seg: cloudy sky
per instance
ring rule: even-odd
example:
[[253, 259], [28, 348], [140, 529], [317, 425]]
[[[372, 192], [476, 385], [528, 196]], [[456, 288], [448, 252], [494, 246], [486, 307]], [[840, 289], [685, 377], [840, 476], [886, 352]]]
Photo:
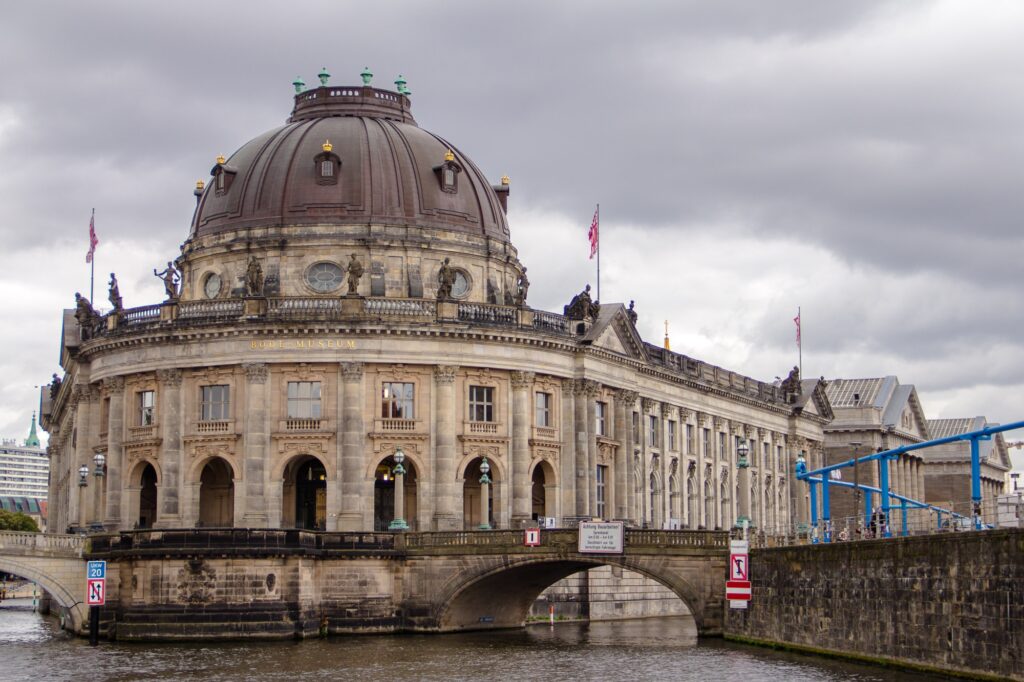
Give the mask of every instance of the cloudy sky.
[[0, 435], [23, 438], [37, 400], [35, 387], [57, 370], [60, 310], [90, 286], [85, 256], [90, 209], [97, 209], [97, 299], [105, 300], [107, 274], [117, 270], [127, 307], [159, 301], [163, 289], [151, 270], [175, 256], [189, 229], [195, 180], [207, 178], [214, 159], [287, 118], [295, 75], [310, 83], [325, 65], [336, 84], [354, 84], [367, 64], [380, 87], [405, 74], [420, 125], [452, 140], [492, 178], [511, 175], [510, 223], [521, 258], [530, 268], [533, 306], [556, 311], [595, 276], [585, 237], [596, 202], [602, 204], [602, 300], [636, 301], [642, 335], [658, 344], [668, 319], [673, 349], [765, 380], [782, 375], [797, 361], [793, 317], [803, 307], [804, 375], [834, 377], [896, 376], [916, 385], [930, 418], [986, 414], [993, 422], [1024, 420], [1024, 235], [1024, 4], [1015, 1], [707, 2], [473, 2], [11, 3], [0, 23], [0, 302], [0, 386]]

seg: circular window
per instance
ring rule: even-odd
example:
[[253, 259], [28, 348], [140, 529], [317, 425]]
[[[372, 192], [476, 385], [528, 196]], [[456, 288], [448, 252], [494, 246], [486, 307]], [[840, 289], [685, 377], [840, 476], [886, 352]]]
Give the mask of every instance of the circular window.
[[211, 273], [205, 277], [203, 285], [203, 292], [207, 299], [215, 299], [219, 294], [222, 287], [222, 279], [218, 273]]
[[470, 285], [468, 277], [464, 271], [460, 270], [456, 270], [455, 275], [455, 280], [452, 287], [452, 296], [455, 298], [464, 298], [469, 292]]
[[341, 284], [344, 278], [344, 272], [337, 264], [328, 262], [322, 262], [313, 265], [307, 270], [305, 278], [308, 285], [316, 291], [322, 293], [331, 291], [337, 289]]

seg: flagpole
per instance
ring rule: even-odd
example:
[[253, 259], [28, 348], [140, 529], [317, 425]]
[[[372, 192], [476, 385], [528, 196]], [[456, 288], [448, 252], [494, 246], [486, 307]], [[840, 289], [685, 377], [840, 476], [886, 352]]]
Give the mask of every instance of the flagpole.
[[797, 319], [801, 322], [799, 323], [798, 354], [798, 366], [801, 378], [803, 377], [802, 364], [802, 321], [801, 308], [802, 307], [798, 306], [798, 314]]
[[598, 237], [597, 244], [597, 283], [596, 300], [600, 301], [601, 296], [600, 295], [600, 217], [599, 212], [600, 208], [598, 202], [596, 210], [597, 230], [598, 230], [597, 237]]
[[[90, 303], [94, 303], [94, 281], [95, 259], [94, 253], [90, 260], [91, 269], [90, 274], [90, 295], [89, 299]], [[95, 210], [93, 207], [90, 226], [94, 228], [94, 222]], [[90, 241], [92, 236], [90, 232]]]

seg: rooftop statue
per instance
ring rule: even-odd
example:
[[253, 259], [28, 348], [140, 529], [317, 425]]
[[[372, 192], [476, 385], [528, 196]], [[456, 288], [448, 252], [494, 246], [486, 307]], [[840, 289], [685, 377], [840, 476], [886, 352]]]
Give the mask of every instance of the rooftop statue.
[[452, 290], [455, 282], [456, 274], [454, 269], [450, 265], [450, 260], [447, 256], [442, 263], [438, 273], [438, 279], [437, 300], [448, 300], [452, 298]]
[[347, 267], [348, 295], [358, 295], [358, 286], [360, 279], [364, 273], [364, 269], [362, 264], [357, 258], [354, 252], [350, 257], [350, 261]]
[[573, 297], [569, 304], [564, 307], [564, 315], [570, 319], [575, 320], [583, 320], [596, 318], [598, 314], [600, 306], [598, 302], [592, 300], [589, 293], [591, 288], [588, 283], [582, 292]]
[[165, 289], [165, 293], [168, 301], [175, 301], [178, 297], [178, 284], [181, 278], [180, 273], [175, 267], [173, 262], [167, 262], [167, 268], [163, 271], [159, 272], [154, 268], [153, 272], [155, 276], [160, 277], [163, 281]]
[[110, 273], [111, 278], [109, 284], [109, 299], [115, 312], [120, 312], [123, 308], [123, 303], [115, 273]]
[[631, 299], [628, 308], [626, 312], [632, 324], [636, 325], [638, 318], [637, 314], [634, 307], [636, 303]]
[[100, 317], [87, 298], [86, 298], [76, 291], [75, 295], [76, 305], [75, 316], [80, 328], [82, 341], [92, 337], [93, 328]]
[[801, 393], [800, 380], [800, 372], [798, 367], [794, 366], [786, 378], [781, 384], [781, 388], [785, 402], [794, 403]]
[[524, 266], [521, 273], [518, 278], [516, 286], [515, 304], [521, 306], [525, 304], [530, 283], [527, 274], [527, 268]]
[[246, 291], [246, 295], [252, 297], [258, 297], [263, 295], [264, 277], [262, 267], [256, 256], [252, 256], [247, 266], [245, 279]]

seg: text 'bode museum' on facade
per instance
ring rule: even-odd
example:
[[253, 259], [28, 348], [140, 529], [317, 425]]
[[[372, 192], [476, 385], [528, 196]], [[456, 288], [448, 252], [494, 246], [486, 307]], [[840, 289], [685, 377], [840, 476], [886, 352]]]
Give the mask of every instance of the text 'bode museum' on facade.
[[[297, 88], [288, 123], [253, 139], [227, 158], [217, 157], [209, 182], [197, 184], [195, 217], [178, 257], [161, 270], [167, 300], [142, 307], [124, 307], [112, 280], [110, 313], [100, 315], [84, 297], [65, 313], [60, 355], [65, 373], [44, 392], [42, 423], [49, 432], [51, 529], [221, 527], [387, 530], [398, 511], [412, 530], [452, 530], [573, 524], [596, 517], [656, 528], [731, 528], [742, 515], [769, 534], [807, 517], [805, 487], [794, 485], [794, 462], [803, 455], [811, 467], [822, 464], [822, 427], [832, 415], [821, 383], [792, 375], [781, 386], [760, 382], [641, 340], [634, 311], [618, 303], [598, 303], [582, 290], [561, 313], [532, 309], [529, 279], [512, 243], [507, 218], [508, 177], [493, 185], [458, 147], [416, 125], [403, 80], [391, 91], [371, 87], [367, 73], [362, 86]], [[744, 440], [750, 455], [738, 457]]]

